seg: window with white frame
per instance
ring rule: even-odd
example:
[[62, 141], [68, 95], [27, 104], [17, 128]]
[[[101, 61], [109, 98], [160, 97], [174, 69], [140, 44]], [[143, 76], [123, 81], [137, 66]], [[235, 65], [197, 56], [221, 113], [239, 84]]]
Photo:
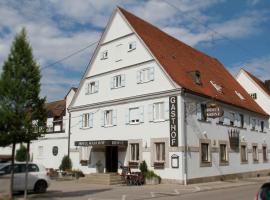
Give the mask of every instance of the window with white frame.
[[108, 50], [106, 50], [102, 52], [101, 55], [101, 60], [107, 59], [108, 57]]
[[92, 81], [94, 82], [90, 82], [86, 84], [86, 88], [85, 93], [86, 95], [96, 93], [98, 92], [98, 81]]
[[197, 106], [196, 110], [197, 114], [197, 119], [203, 121], [207, 121], [206, 111], [207, 107], [207, 105], [203, 103], [201, 104], [202, 103], [198, 103]]
[[130, 145], [130, 153], [131, 155], [130, 154], [131, 161], [139, 161], [139, 144], [137, 143], [133, 143], [131, 144]]
[[83, 115], [82, 113], [82, 117], [81, 126], [83, 128], [92, 128], [93, 126], [93, 113], [84, 113]]
[[163, 142], [158, 142], [160, 143], [155, 143], [155, 149], [156, 147], [155, 151], [156, 149], [155, 161], [160, 162], [165, 162], [165, 143]]
[[207, 163], [211, 162], [210, 155], [210, 147], [209, 143], [202, 142], [201, 145], [201, 163]]
[[153, 106], [153, 117], [154, 121], [159, 121], [164, 120], [164, 102], [157, 102], [159, 103], [154, 103]]
[[258, 149], [257, 145], [253, 145], [252, 147], [253, 159], [254, 162], [258, 162]]
[[155, 80], [154, 79], [154, 68], [152, 67], [148, 67], [150, 68], [145, 68], [138, 71], [137, 74], [137, 83], [145, 83], [151, 81]]
[[256, 128], [256, 120], [257, 119], [253, 118], [251, 120], [251, 130], [255, 130]]
[[113, 111], [111, 110], [108, 110], [104, 111], [104, 121], [105, 119], [104, 124], [105, 126], [109, 126], [113, 125]]
[[220, 144], [220, 161], [221, 163], [225, 163], [228, 162], [228, 156], [227, 145], [225, 144]]
[[44, 147], [42, 146], [38, 146], [38, 156], [41, 157], [43, 156], [44, 151]]
[[135, 124], [140, 122], [140, 112], [139, 107], [135, 107], [137, 108], [130, 108], [129, 111], [129, 123], [131, 124]]
[[136, 48], [136, 43], [137, 42], [133, 41], [129, 43], [128, 46], [128, 50], [129, 52], [135, 50]]
[[125, 75], [119, 75], [112, 77], [111, 84], [111, 88], [117, 88], [124, 87], [125, 85]]
[[248, 161], [247, 146], [245, 145], [241, 145], [241, 149], [240, 147], [241, 151], [241, 161], [242, 163], [246, 163]]

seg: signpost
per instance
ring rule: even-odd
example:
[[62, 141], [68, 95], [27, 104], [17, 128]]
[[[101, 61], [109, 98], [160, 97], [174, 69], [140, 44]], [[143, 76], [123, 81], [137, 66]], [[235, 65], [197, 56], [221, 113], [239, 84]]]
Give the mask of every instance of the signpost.
[[178, 145], [178, 120], [177, 103], [177, 96], [170, 96], [169, 99], [169, 110], [170, 128], [170, 146], [173, 147], [177, 147]]
[[205, 109], [205, 114], [207, 118], [218, 118], [222, 116], [223, 116], [224, 112], [220, 105], [219, 105], [215, 103], [210, 103], [212, 104], [208, 104], [206, 110]]

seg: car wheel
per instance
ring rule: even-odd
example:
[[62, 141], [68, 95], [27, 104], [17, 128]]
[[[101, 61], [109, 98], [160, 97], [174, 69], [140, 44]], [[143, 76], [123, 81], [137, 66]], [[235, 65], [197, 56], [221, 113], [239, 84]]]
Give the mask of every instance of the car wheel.
[[35, 184], [34, 191], [34, 192], [39, 193], [45, 193], [47, 189], [47, 183], [45, 181], [41, 180], [40, 180]]

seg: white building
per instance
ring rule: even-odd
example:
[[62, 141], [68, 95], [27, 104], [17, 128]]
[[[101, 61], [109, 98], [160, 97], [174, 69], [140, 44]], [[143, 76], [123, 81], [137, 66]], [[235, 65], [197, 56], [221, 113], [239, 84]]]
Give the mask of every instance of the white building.
[[[121, 165], [137, 168], [140, 162], [145, 160], [150, 168], [162, 177], [164, 181], [171, 181], [180, 183], [206, 181], [268, 173], [270, 166], [268, 159], [270, 141], [269, 134], [268, 116], [230, 74], [217, 59], [211, 57], [187, 45], [168, 35], [157, 28], [121, 8], [117, 8], [112, 15], [107, 25], [75, 95], [68, 109], [71, 113], [71, 156], [74, 168], [82, 169], [85, 173], [106, 172], [118, 172]], [[210, 119], [205, 116], [205, 110], [210, 103], [214, 103], [224, 110], [224, 114], [221, 118]]]
[[58, 169], [61, 163], [63, 156], [68, 155], [68, 148], [69, 114], [67, 109], [77, 89], [75, 88], [71, 88], [64, 99], [62, 100], [47, 103], [46, 105], [48, 117], [47, 120], [47, 133], [42, 137], [37, 140], [33, 141], [30, 146], [30, 150], [31, 160], [34, 162], [42, 164], [47, 168], [51, 168]]
[[264, 110], [266, 112], [270, 115], [270, 82], [269, 80], [264, 82], [262, 81], [258, 78], [247, 71], [243, 69], [241, 69], [238, 74], [237, 73], [236, 79], [242, 86], [251, 96]]

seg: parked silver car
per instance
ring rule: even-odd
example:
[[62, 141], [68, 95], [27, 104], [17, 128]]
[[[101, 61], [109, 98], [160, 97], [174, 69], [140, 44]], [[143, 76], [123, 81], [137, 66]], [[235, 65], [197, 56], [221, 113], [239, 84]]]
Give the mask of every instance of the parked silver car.
[[[29, 163], [28, 168], [28, 173], [29, 171], [28, 178], [28, 189], [37, 193], [45, 193], [50, 184], [50, 179], [44, 166], [37, 164], [33, 163]], [[24, 191], [25, 187], [25, 178], [26, 164], [24, 163], [16, 162], [14, 166], [14, 184], [13, 191], [16, 192]], [[5, 187], [7, 190], [9, 183], [10, 179], [11, 167], [11, 163], [1, 163], [0, 166], [0, 185]]]

